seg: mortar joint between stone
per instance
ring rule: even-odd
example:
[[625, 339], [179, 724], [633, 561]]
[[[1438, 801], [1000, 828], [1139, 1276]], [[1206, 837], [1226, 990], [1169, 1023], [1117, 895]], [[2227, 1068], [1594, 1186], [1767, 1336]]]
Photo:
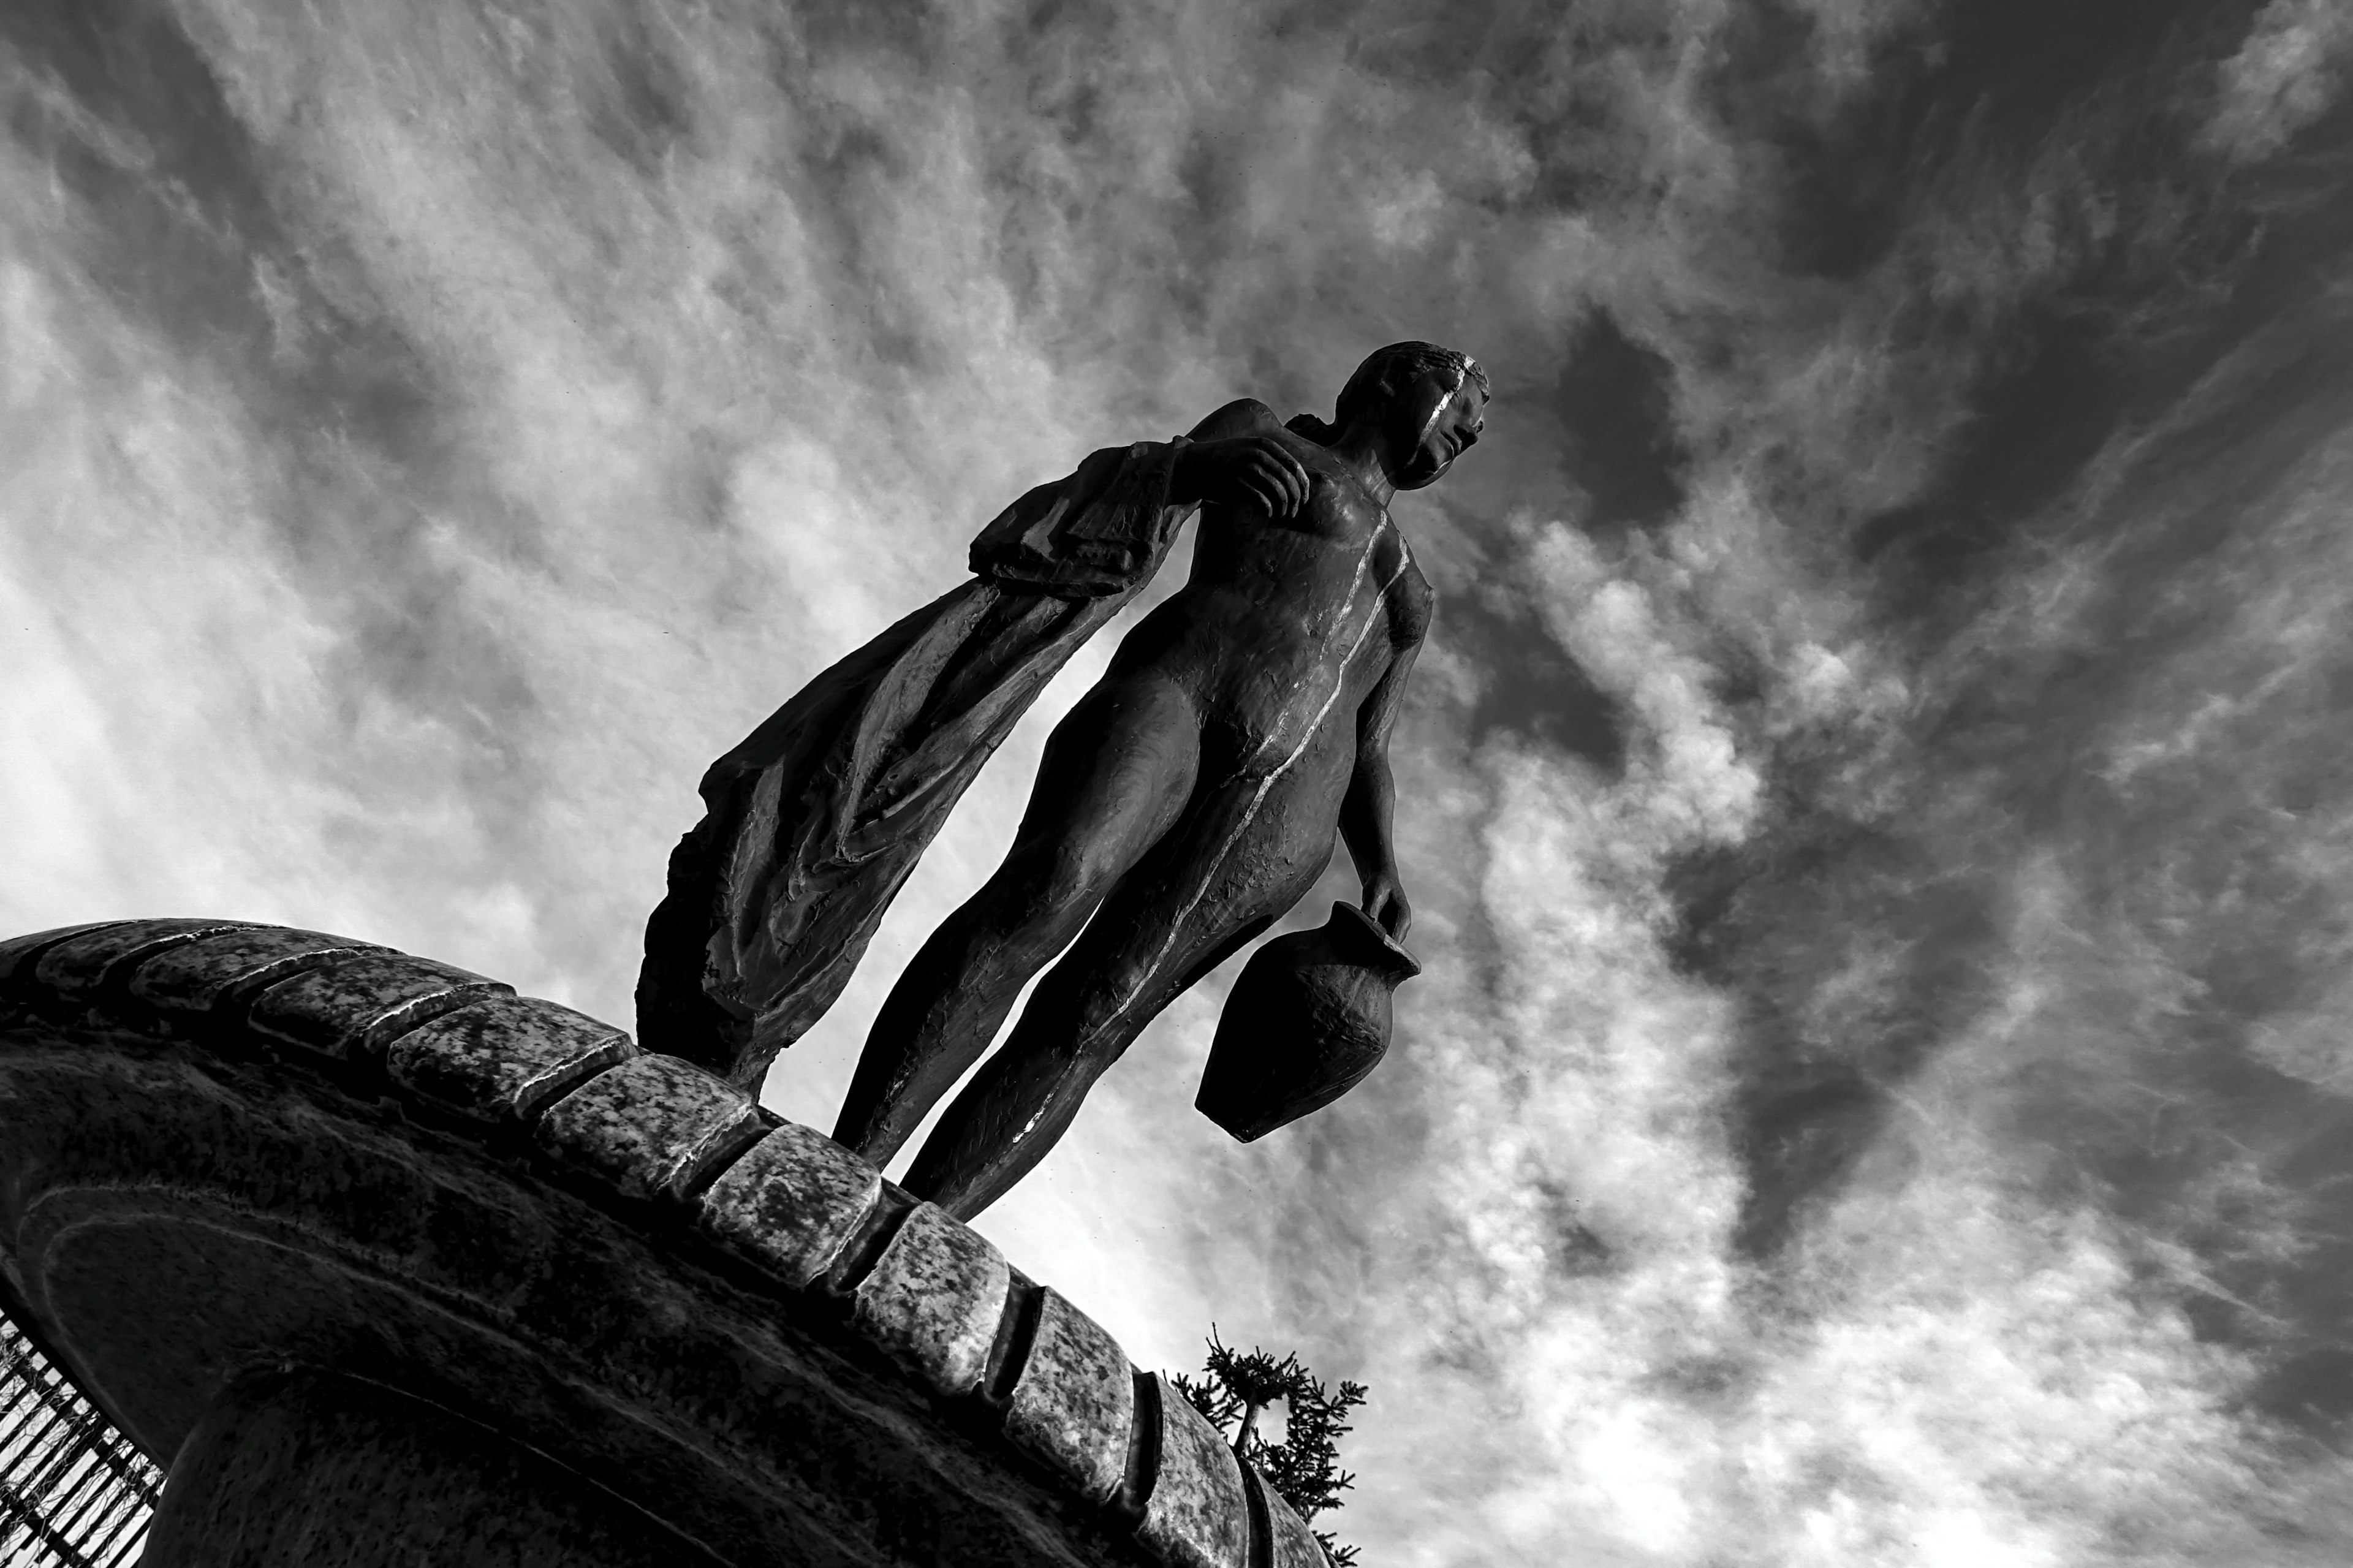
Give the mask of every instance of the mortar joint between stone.
[[1005, 1305], [982, 1380], [981, 1395], [990, 1406], [1002, 1410], [1010, 1401], [1033, 1350], [1044, 1306], [1044, 1289], [1017, 1269], [1009, 1269], [1009, 1283]]
[[1157, 1377], [1132, 1367], [1134, 1397], [1126, 1462], [1121, 1484], [1108, 1509], [1130, 1531], [1142, 1527], [1161, 1465], [1162, 1388]]
[[848, 1302], [874, 1269], [917, 1205], [919, 1201], [894, 1184], [884, 1181], [878, 1198], [830, 1268], [815, 1283], [814, 1294]]

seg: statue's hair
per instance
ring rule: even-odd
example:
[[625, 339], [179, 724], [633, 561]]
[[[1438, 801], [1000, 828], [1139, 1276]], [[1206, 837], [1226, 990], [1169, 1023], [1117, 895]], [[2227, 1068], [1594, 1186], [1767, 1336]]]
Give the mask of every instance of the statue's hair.
[[1483, 395], [1489, 392], [1489, 380], [1483, 369], [1468, 354], [1430, 342], [1409, 340], [1377, 349], [1361, 363], [1339, 394], [1335, 409], [1335, 422], [1328, 423], [1311, 414], [1301, 414], [1286, 422], [1286, 427], [1327, 446], [1364, 404], [1396, 395], [1409, 379], [1427, 371], [1451, 376], [1458, 390], [1465, 377], [1475, 381]]

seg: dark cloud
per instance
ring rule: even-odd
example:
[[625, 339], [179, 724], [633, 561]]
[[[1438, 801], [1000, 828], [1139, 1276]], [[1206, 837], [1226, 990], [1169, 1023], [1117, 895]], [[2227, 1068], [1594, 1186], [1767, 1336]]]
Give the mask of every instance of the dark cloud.
[[[0, 438], [18, 458], [0, 532], [0, 819], [17, 825], [0, 911], [23, 930], [105, 913], [223, 910], [395, 940], [625, 1018], [638, 930], [702, 766], [809, 674], [960, 572], [965, 540], [1005, 500], [1097, 445], [1176, 429], [1236, 394], [1321, 412], [1362, 352], [1409, 335], [1461, 343], [1495, 374], [1489, 440], [1446, 486], [1398, 506], [1444, 600], [1397, 756], [1423, 960], [1389, 1063], [1340, 1108], [1241, 1150], [1188, 1112], [1222, 979], [1171, 1009], [991, 1229], [1155, 1362], [1180, 1363], [1210, 1321], [1371, 1383], [1351, 1531], [1385, 1560], [1438, 1563], [2306, 1563], [2343, 1557], [2340, 1440], [2353, 1374], [2341, 1332], [2353, 818], [2345, 763], [2348, 443], [2348, 12], [2337, 0], [1359, 5], [576, 4], [16, 3], [1, 15]], [[779, 1069], [772, 1100], [822, 1122], [889, 974], [1010, 832], [1043, 722], [1017, 738], [917, 876], [839, 1013]]]

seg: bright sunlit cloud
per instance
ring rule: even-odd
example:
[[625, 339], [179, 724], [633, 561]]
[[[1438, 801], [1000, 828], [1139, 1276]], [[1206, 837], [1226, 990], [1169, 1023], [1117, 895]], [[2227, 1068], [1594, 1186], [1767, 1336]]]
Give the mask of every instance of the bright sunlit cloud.
[[[2335, 1563], [2353, 1546], [2340, 1447], [2353, 1382], [2338, 1324], [2353, 1260], [2342, 1211], [2353, 1038], [2353, 657], [2346, 648], [2353, 435], [2342, 220], [2353, 15], [2340, 0], [2161, 5], [1563, 4], [1051, 6], [486, 0], [26, 0], [0, 19], [0, 927], [172, 912], [279, 920], [399, 944], [628, 1023], [642, 929], [704, 766], [824, 666], [962, 577], [966, 541], [1006, 501], [1103, 445], [1168, 436], [1236, 395], [1321, 413], [1365, 351], [1409, 336], [1461, 346], [1496, 377], [1487, 437], [1445, 483], [1395, 507], [1442, 600], [1397, 745], [1400, 837], [1421, 961], [1388, 1062], [1340, 1106], [1244, 1148], [1190, 1110], [1230, 967], [1170, 1009], [1097, 1090], [1069, 1140], [981, 1228], [1108, 1324], [1144, 1365], [1187, 1366], [1210, 1326], [1368, 1384], [1340, 1529], [1374, 1565]], [[1003, 849], [1046, 731], [1108, 658], [1117, 628], [1081, 658], [983, 777], [905, 891], [837, 1013], [779, 1063], [769, 1103], [823, 1127], [895, 969]], [[1354, 893], [1343, 862], [1293, 923]]]

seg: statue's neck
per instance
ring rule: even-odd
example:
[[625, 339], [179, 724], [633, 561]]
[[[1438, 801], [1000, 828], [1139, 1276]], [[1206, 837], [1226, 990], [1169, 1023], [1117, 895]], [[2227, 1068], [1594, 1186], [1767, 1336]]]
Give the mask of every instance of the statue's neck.
[[1386, 510], [1395, 493], [1388, 447], [1377, 426], [1366, 421], [1358, 421], [1343, 429], [1325, 447], [1333, 459], [1356, 479], [1377, 505]]

